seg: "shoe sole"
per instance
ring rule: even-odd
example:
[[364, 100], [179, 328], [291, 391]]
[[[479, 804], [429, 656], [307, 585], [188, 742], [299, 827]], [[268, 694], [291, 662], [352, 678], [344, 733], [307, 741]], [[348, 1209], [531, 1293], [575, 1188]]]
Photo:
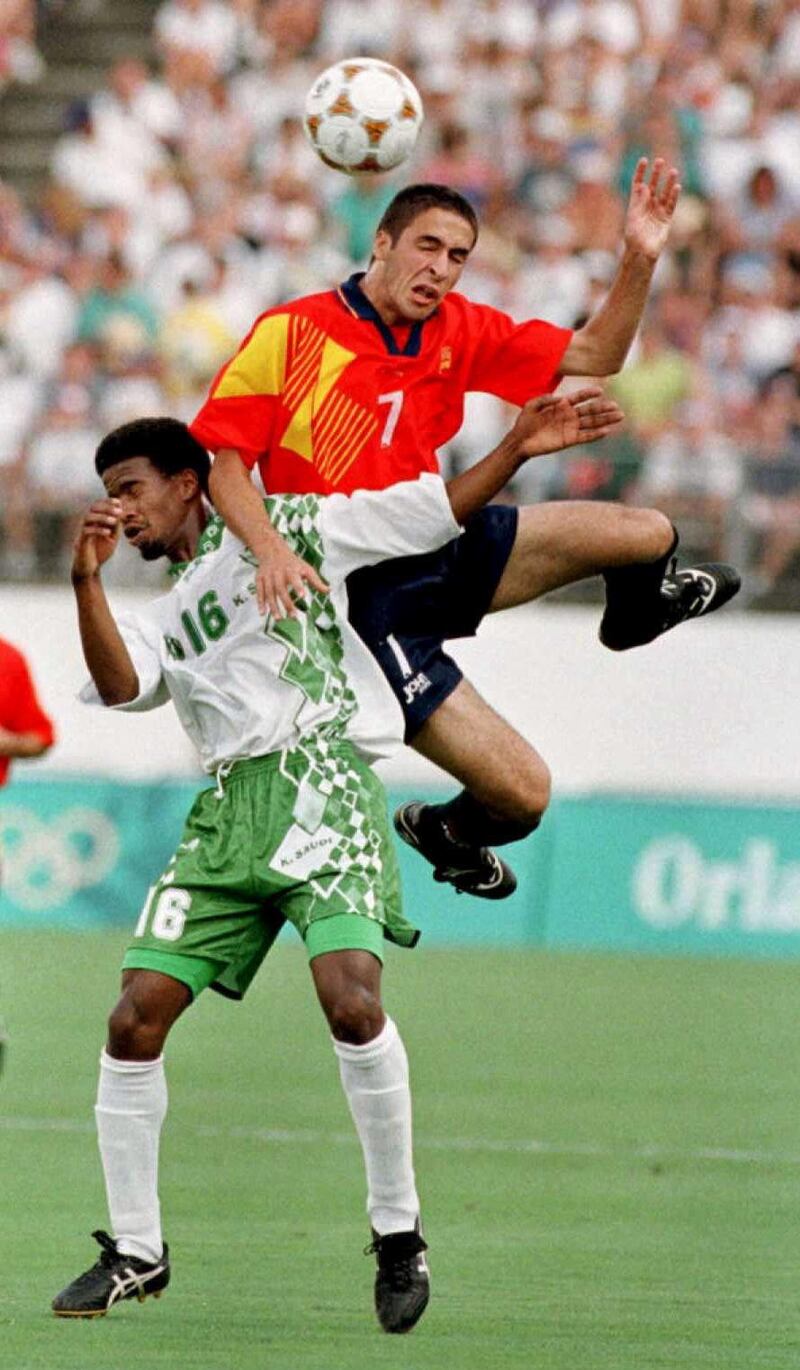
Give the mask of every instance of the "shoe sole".
[[413, 807], [422, 807], [412, 804], [408, 804], [402, 806], [395, 811], [393, 818], [393, 824], [397, 833], [404, 842], [415, 850], [421, 851], [420, 844], [413, 831], [407, 824], [405, 819], [405, 815], [408, 810]]
[[741, 579], [733, 567], [719, 563], [700, 563], [696, 568], [687, 568], [685, 572], [678, 571], [675, 576], [676, 580], [691, 581], [694, 576], [710, 584], [708, 593], [700, 592], [704, 602], [697, 613], [690, 615], [690, 619], [704, 616], [725, 606], [741, 590]]
[[[450, 884], [458, 893], [491, 900], [503, 899], [514, 893], [518, 885], [512, 870], [492, 851], [491, 858], [497, 877], [491, 884], [483, 884], [471, 889], [460, 889], [456, 882], [459, 872], [446, 868], [434, 868], [434, 878], [437, 882]], [[412, 802], [397, 809], [393, 817], [393, 824], [398, 835], [405, 843], [422, 855], [425, 860], [429, 859], [422, 850], [414, 832], [407, 822], [405, 816], [409, 809], [425, 807]]]
[[490, 852], [495, 878], [490, 882], [483, 882], [468, 888], [459, 886], [458, 881], [462, 873], [446, 868], [441, 868], [434, 871], [434, 878], [438, 883], [450, 883], [457, 893], [490, 900], [498, 900], [509, 897], [517, 889], [517, 882], [514, 873], [494, 852]]
[[[55, 1317], [62, 1318], [73, 1318], [89, 1320], [107, 1316], [111, 1309], [121, 1303], [131, 1301], [130, 1299], [118, 1300], [107, 1307], [99, 1310], [52, 1310]], [[135, 1301], [142, 1304], [148, 1298], [160, 1299], [165, 1291], [160, 1290], [136, 1296]]]
[[410, 1332], [417, 1325], [429, 1304], [430, 1298], [430, 1292], [420, 1308], [415, 1313], [412, 1320], [404, 1322], [402, 1325], [392, 1326], [387, 1326], [378, 1318], [379, 1325], [384, 1333], [388, 1335], [404, 1335]]

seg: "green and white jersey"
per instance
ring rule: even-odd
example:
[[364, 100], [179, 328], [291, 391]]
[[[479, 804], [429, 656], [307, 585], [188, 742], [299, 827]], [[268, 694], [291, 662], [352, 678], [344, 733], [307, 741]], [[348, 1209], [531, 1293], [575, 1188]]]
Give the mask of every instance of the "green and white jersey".
[[[369, 762], [390, 755], [403, 742], [403, 713], [374, 658], [348, 623], [345, 579], [352, 570], [391, 558], [432, 551], [459, 534], [442, 478], [429, 473], [380, 491], [359, 491], [353, 494], [271, 496], [265, 502], [273, 525], [301, 557], [314, 566], [331, 587], [329, 596], [308, 592], [307, 609], [292, 620], [259, 615], [255, 599], [254, 560], [248, 549], [215, 517], [204, 530], [194, 561], [174, 569], [175, 585], [140, 613], [119, 615], [118, 626], [139, 678], [137, 698], [114, 708], [137, 711], [154, 708], [172, 699], [180, 720], [210, 773], [224, 763], [294, 747], [311, 732], [349, 739]], [[83, 702], [101, 704], [95, 685], [89, 681], [79, 694]]]

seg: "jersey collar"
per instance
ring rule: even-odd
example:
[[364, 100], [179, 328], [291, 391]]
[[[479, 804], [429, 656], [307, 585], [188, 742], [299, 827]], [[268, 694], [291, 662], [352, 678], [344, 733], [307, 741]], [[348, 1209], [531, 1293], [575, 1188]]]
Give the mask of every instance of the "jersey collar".
[[177, 581], [196, 560], [209, 552], [219, 548], [224, 531], [224, 523], [219, 515], [213, 515], [209, 520], [199, 538], [194, 556], [190, 561], [171, 563], [168, 568], [168, 575], [171, 580]]
[[412, 326], [404, 346], [400, 347], [392, 332], [362, 290], [360, 283], [364, 276], [365, 272], [359, 272], [354, 274], [338, 287], [337, 293], [347, 309], [359, 318], [373, 323], [378, 330], [390, 355], [415, 357], [419, 355], [422, 339], [422, 330], [426, 320], [418, 320]]

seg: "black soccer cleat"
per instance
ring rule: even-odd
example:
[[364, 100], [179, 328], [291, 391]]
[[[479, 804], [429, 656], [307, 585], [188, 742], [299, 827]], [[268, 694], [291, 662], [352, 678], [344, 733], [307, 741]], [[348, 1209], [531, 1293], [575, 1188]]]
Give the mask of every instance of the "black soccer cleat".
[[740, 576], [734, 567], [723, 563], [703, 563], [677, 571], [675, 558], [670, 568], [663, 578], [658, 601], [644, 613], [627, 615], [616, 609], [612, 614], [607, 608], [600, 623], [599, 635], [601, 642], [611, 650], [620, 651], [648, 643], [681, 623], [713, 612], [721, 608], [737, 594], [741, 586]]
[[52, 1303], [52, 1308], [56, 1316], [92, 1318], [104, 1316], [115, 1302], [135, 1298], [140, 1302], [150, 1295], [158, 1298], [169, 1283], [171, 1271], [166, 1243], [160, 1260], [154, 1263], [120, 1253], [113, 1238], [106, 1231], [96, 1230], [91, 1234], [103, 1250], [96, 1264], [79, 1276], [56, 1296]]
[[422, 1237], [417, 1223], [413, 1230], [380, 1236], [372, 1229], [373, 1242], [365, 1249], [365, 1254], [375, 1254], [378, 1266], [374, 1292], [376, 1313], [382, 1329], [387, 1333], [402, 1334], [411, 1330], [416, 1324], [427, 1306], [430, 1295], [429, 1273], [425, 1255], [427, 1245]]
[[470, 894], [476, 897], [497, 900], [510, 896], [517, 887], [516, 877], [510, 867], [489, 848], [472, 846], [453, 839], [430, 805], [415, 800], [398, 807], [394, 815], [394, 826], [401, 839], [416, 850], [434, 866], [434, 879], [439, 882], [452, 884], [457, 892]]

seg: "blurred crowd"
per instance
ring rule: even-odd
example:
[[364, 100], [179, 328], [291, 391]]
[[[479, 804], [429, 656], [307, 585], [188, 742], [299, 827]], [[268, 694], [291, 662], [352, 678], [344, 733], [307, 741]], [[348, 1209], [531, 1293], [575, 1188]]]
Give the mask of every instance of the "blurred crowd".
[[36, 46], [36, 33], [38, 12], [35, 0], [0, 0], [0, 90], [12, 83], [30, 83], [35, 81], [44, 73], [44, 64]]
[[[91, 456], [104, 430], [141, 414], [195, 415], [211, 377], [261, 311], [285, 299], [334, 284], [365, 262], [377, 218], [399, 186], [415, 179], [447, 182], [465, 193], [481, 213], [482, 235], [462, 281], [465, 292], [514, 315], [576, 325], [600, 302], [615, 268], [630, 177], [640, 155], [661, 156], [679, 167], [684, 187], [668, 252], [660, 263], [642, 333], [614, 389], [629, 417], [624, 434], [580, 455], [547, 458], [529, 468], [512, 489], [513, 499], [610, 498], [655, 503], [679, 522], [687, 551], [748, 563], [747, 594], [753, 604], [792, 603], [800, 546], [800, 101], [800, 0], [404, 0], [166, 0], [155, 13], [150, 64], [131, 59], [114, 64], [99, 95], [72, 104], [52, 156], [50, 182], [31, 207], [0, 184], [0, 490], [3, 575], [43, 579], [62, 577], [75, 514], [97, 490]], [[305, 140], [299, 120], [306, 89], [325, 64], [354, 53], [381, 55], [409, 72], [422, 93], [427, 118], [413, 160], [392, 177], [345, 177], [322, 166]], [[489, 449], [510, 418], [496, 400], [471, 396], [465, 426], [444, 457], [455, 469]], [[6, 0], [25, 28], [28, 0]], [[141, 567], [122, 561], [117, 574], [141, 577]]]

